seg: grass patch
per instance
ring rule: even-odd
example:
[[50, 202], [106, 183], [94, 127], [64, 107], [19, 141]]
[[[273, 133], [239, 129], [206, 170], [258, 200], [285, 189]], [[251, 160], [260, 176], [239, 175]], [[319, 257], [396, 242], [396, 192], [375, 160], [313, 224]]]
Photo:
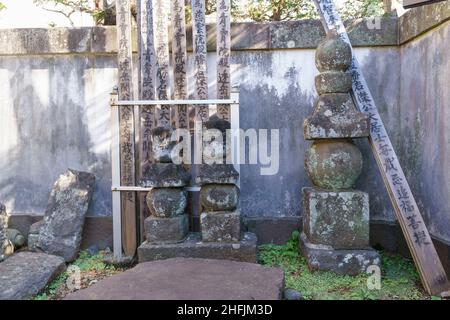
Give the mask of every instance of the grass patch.
[[95, 255], [91, 255], [86, 251], [81, 251], [77, 260], [68, 265], [67, 270], [49, 284], [46, 287], [43, 292], [35, 296], [32, 300], [56, 300], [62, 298], [68, 294], [77, 290], [78, 289], [72, 289], [67, 285], [67, 281], [72, 274], [75, 266], [80, 273], [80, 281], [81, 289], [86, 288], [102, 279], [123, 271], [123, 270], [110, 265], [105, 264], [103, 260], [105, 253], [101, 251]]
[[263, 245], [259, 247], [259, 262], [264, 265], [280, 267], [285, 271], [286, 288], [291, 288], [301, 292], [305, 299], [320, 300], [373, 300], [377, 299], [386, 300], [398, 300], [439, 299], [435, 297], [431, 297], [424, 292], [421, 286], [419, 277], [414, 266], [413, 262], [397, 255], [381, 252], [382, 261], [381, 276], [381, 290], [368, 290], [367, 285], [368, 274], [361, 274], [357, 276], [344, 276], [329, 272], [312, 272], [308, 269], [306, 261], [298, 252], [298, 244], [299, 232], [294, 232], [286, 245]]

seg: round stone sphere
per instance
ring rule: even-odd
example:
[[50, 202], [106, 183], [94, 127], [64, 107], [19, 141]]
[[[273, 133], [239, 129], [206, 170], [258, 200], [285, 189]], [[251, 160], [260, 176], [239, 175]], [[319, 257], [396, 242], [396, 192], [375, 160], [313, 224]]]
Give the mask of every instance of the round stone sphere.
[[319, 140], [314, 142], [306, 152], [305, 159], [305, 167], [308, 175], [311, 179], [314, 185], [318, 187], [330, 190], [335, 190], [348, 189], [352, 188], [362, 171], [363, 161], [361, 152], [353, 143], [348, 140], [342, 139], [337, 139], [333, 140]]
[[329, 71], [346, 71], [350, 67], [352, 60], [352, 53], [350, 45], [343, 41], [338, 35], [334, 34], [330, 34], [326, 39], [319, 44], [316, 50], [315, 59], [316, 64], [317, 68], [320, 72]]
[[149, 209], [151, 213], [154, 217], [165, 218], [171, 218], [179, 216], [185, 213], [187, 205], [187, 192], [182, 189], [184, 188], [155, 188], [148, 192], [146, 198], [146, 202]]

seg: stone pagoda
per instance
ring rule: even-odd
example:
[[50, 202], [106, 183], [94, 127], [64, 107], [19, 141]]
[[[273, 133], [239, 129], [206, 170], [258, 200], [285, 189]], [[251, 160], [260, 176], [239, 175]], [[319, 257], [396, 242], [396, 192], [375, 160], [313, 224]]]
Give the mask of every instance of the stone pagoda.
[[208, 150], [204, 154], [204, 163], [198, 166], [198, 174], [195, 179], [195, 183], [200, 187], [200, 204], [201, 208], [200, 223], [200, 232], [189, 232], [189, 221], [187, 211], [187, 193], [186, 189], [190, 181], [190, 176], [181, 164], [175, 164], [172, 160], [172, 151], [175, 143], [171, 141], [172, 129], [160, 127], [155, 129], [152, 136], [152, 145], [155, 161], [144, 174], [145, 178], [139, 182], [141, 186], [153, 188], [148, 193], [146, 199], [151, 215], [144, 222], [146, 240], [138, 249], [139, 262], [178, 257], [221, 259], [250, 262], [256, 262], [256, 235], [242, 230], [241, 225], [241, 217], [238, 207], [239, 202], [238, 173], [232, 164], [225, 164], [224, 161], [230, 151], [230, 147], [225, 142], [227, 129], [230, 129], [230, 123], [214, 115], [204, 123], [205, 130], [203, 138], [203, 149]]
[[181, 165], [177, 165], [172, 162], [171, 153], [175, 142], [171, 141], [171, 137], [173, 130], [169, 127], [156, 127], [152, 133], [152, 149], [155, 163], [149, 165], [148, 170], [145, 174], [146, 179], [141, 184], [146, 187], [154, 188], [146, 195], [146, 201], [151, 214], [145, 221], [144, 225], [147, 242], [151, 244], [176, 243], [181, 242], [186, 239], [189, 229], [188, 216], [186, 212], [187, 204], [187, 192], [183, 189], [189, 184], [190, 176]]
[[380, 257], [369, 245], [369, 198], [367, 193], [352, 189], [362, 170], [363, 160], [361, 152], [351, 139], [369, 136], [369, 119], [357, 110], [350, 95], [352, 84], [351, 74], [347, 72], [352, 62], [352, 48], [334, 33], [330, 33], [318, 47], [316, 53], [316, 65], [320, 73], [315, 79], [315, 84], [319, 97], [312, 115], [304, 120], [304, 138], [313, 141], [305, 155], [305, 168], [314, 186], [303, 188], [303, 231], [300, 238], [299, 246], [311, 270], [327, 270], [350, 275], [366, 272], [368, 265], [380, 265]]

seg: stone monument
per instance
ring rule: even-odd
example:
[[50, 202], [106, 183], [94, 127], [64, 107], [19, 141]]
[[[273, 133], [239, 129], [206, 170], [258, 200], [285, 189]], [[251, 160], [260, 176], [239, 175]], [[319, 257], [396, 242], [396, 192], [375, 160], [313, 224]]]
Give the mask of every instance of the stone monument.
[[380, 265], [380, 257], [369, 245], [369, 198], [367, 193], [352, 189], [362, 170], [363, 164], [362, 154], [351, 139], [369, 136], [369, 119], [356, 109], [349, 93], [352, 87], [352, 77], [347, 71], [352, 61], [352, 48], [334, 33], [330, 33], [318, 47], [316, 53], [316, 65], [320, 73], [315, 79], [316, 88], [319, 95], [313, 114], [304, 120], [304, 135], [306, 140], [314, 140], [305, 155], [305, 168], [315, 187], [303, 188], [303, 231], [300, 238], [299, 246], [311, 270], [327, 270], [350, 275], [366, 272], [368, 265]]
[[[207, 134], [204, 138], [204, 160], [206, 163], [201, 165], [199, 169], [199, 174], [196, 179], [196, 183], [201, 185], [200, 200], [202, 211], [200, 218], [200, 222], [203, 241], [210, 242], [238, 242], [241, 237], [241, 217], [238, 209], [239, 189], [236, 184], [238, 181], [239, 175], [232, 164], [225, 164], [227, 156], [229, 157], [230, 149], [226, 142], [228, 140], [226, 136], [231, 126], [229, 121], [220, 118], [216, 116], [212, 116], [205, 124], [206, 129], [213, 134]], [[215, 139], [213, 135], [222, 139]]]
[[152, 216], [146, 218], [144, 225], [147, 242], [151, 244], [164, 243], [173, 243], [182, 242], [186, 237], [188, 233], [188, 215], [186, 214], [187, 202], [187, 193], [183, 188], [188, 185], [191, 176], [185, 171], [182, 165], [177, 165], [172, 162], [171, 153], [175, 142], [171, 142], [172, 128], [159, 126], [152, 131], [152, 147], [155, 163], [148, 166], [148, 171], [144, 173], [145, 179], [141, 186], [154, 188], [146, 195], [146, 201]]
[[225, 164], [224, 160], [230, 149], [226, 142], [226, 133], [230, 126], [229, 121], [221, 119], [214, 115], [204, 123], [204, 127], [203, 146], [207, 151], [203, 153], [203, 159], [205, 163], [198, 165], [198, 173], [195, 179], [195, 183], [200, 186], [200, 204], [201, 208], [200, 223], [201, 232], [188, 232], [188, 217], [186, 212], [187, 198], [186, 186], [189, 182], [189, 175], [185, 170], [182, 165], [173, 163], [171, 155], [174, 144], [170, 140], [172, 129], [158, 128], [153, 131], [153, 138], [152, 145], [156, 163], [150, 165], [148, 171], [144, 173], [144, 179], [139, 183], [143, 187], [150, 187], [154, 188], [147, 194], [147, 201], [151, 214], [145, 221], [146, 240], [138, 249], [139, 262], [178, 257], [221, 259], [250, 262], [256, 262], [256, 248], [257, 240], [254, 234], [243, 231], [241, 227], [241, 216], [238, 209], [239, 195], [239, 189], [237, 185], [239, 175], [232, 164]]

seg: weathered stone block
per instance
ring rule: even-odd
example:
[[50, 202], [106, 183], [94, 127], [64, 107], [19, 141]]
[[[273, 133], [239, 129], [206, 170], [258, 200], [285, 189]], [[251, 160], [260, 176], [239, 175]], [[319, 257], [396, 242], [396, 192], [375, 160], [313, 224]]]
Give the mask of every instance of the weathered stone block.
[[235, 209], [238, 205], [239, 193], [239, 189], [236, 185], [228, 184], [224, 185], [216, 184], [209, 185], [205, 185], [201, 188], [200, 195], [200, 202], [202, 207], [204, 211], [231, 211]]
[[168, 163], [172, 162], [171, 153], [177, 141], [171, 141], [171, 138], [173, 130], [171, 127], [156, 127], [152, 132], [152, 148], [154, 160], [159, 163]]
[[305, 168], [314, 185], [325, 189], [334, 190], [348, 189], [353, 186], [361, 173], [362, 169], [363, 161], [361, 152], [354, 144], [347, 140], [341, 140], [335, 139], [333, 140], [316, 140], [307, 150], [305, 156]]
[[343, 72], [328, 71], [318, 74], [315, 78], [315, 84], [316, 90], [319, 95], [330, 93], [347, 93], [351, 90], [352, 86], [352, 78], [349, 73]]
[[171, 217], [175, 217], [184, 214], [187, 204], [187, 192], [182, 189], [184, 188], [154, 188], [147, 194], [146, 198], [146, 202], [152, 215], [156, 217], [166, 218]]
[[232, 164], [215, 164], [211, 165], [205, 164], [201, 164], [203, 165], [199, 165], [199, 172], [196, 178], [196, 183], [201, 185], [208, 184], [236, 184], [239, 178], [239, 174], [236, 170]]
[[365, 249], [369, 247], [369, 199], [368, 194], [360, 191], [352, 191], [330, 192], [318, 189], [310, 188], [303, 188], [303, 231], [311, 243], [331, 246], [335, 249]]
[[366, 273], [369, 266], [380, 266], [381, 262], [381, 258], [377, 251], [372, 249], [360, 250], [352, 250], [346, 249], [336, 250], [329, 246], [313, 244], [309, 242], [304, 233], [302, 233], [299, 240], [299, 250], [306, 259], [308, 266], [311, 271], [331, 271], [338, 274], [355, 275], [362, 273]]
[[230, 137], [227, 138], [227, 135], [229, 135], [231, 126], [230, 122], [221, 118], [216, 115], [212, 115], [205, 123], [205, 129], [207, 129], [203, 131], [203, 162], [207, 164], [211, 164], [218, 163], [218, 164], [225, 163], [226, 159], [231, 155], [231, 146], [226, 142], [231, 141]]
[[240, 213], [236, 211], [234, 212], [225, 212], [221, 211], [219, 212], [203, 212], [200, 217], [201, 221], [201, 227], [202, 237], [203, 241], [208, 242], [234, 242], [239, 241], [240, 237], [241, 229], [241, 224]]
[[38, 241], [35, 246], [47, 253], [57, 255], [62, 257], [68, 262], [74, 260], [77, 256], [81, 241], [85, 218], [92, 195], [94, 191], [95, 176], [87, 172], [81, 172], [70, 169], [58, 178], [53, 187], [45, 213], [43, 223], [40, 229]]
[[144, 225], [146, 234], [146, 238], [149, 243], [175, 243], [180, 242], [184, 240], [188, 232], [188, 216], [186, 214], [171, 218], [148, 217], [150, 218], [145, 219]]
[[144, 173], [144, 178], [140, 181], [139, 185], [142, 187], [167, 188], [170, 187], [184, 187], [189, 183], [190, 177], [189, 173], [184, 169], [182, 165], [178, 165], [171, 163], [155, 163], [149, 165], [146, 169]]
[[330, 94], [324, 94], [320, 96], [316, 104], [313, 114], [304, 120], [304, 135], [306, 140], [317, 139], [365, 137], [369, 135], [369, 121], [367, 116], [356, 110], [353, 101], [348, 93], [334, 93]]

